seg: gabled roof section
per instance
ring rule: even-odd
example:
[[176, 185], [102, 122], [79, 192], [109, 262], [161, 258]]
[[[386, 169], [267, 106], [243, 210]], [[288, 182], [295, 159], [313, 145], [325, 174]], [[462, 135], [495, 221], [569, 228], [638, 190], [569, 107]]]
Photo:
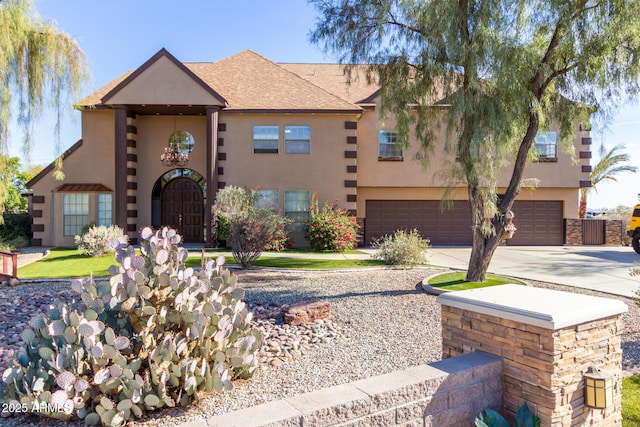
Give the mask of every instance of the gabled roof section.
[[293, 110], [308, 111], [359, 112], [361, 108], [322, 87], [318, 86], [281, 66], [250, 50], [246, 50], [237, 54], [214, 63], [185, 63], [189, 68], [211, 86], [216, 88], [228, 101], [227, 111], [237, 110], [242, 111], [289, 111]]
[[215, 90], [163, 48], [136, 70], [125, 77], [101, 97], [101, 104], [196, 104], [226, 106], [226, 100]]
[[364, 68], [354, 67], [351, 71], [351, 78], [349, 82], [343, 65], [339, 64], [315, 63], [306, 64], [304, 63], [281, 63], [280, 66], [296, 74], [302, 78], [332, 93], [353, 104], [368, 104], [375, 103], [375, 98], [379, 92], [379, 87], [376, 83], [368, 84]]
[[[55, 161], [48, 165], [29, 181], [26, 184], [26, 188], [30, 189], [38, 182], [48, 174], [55, 169]], [[83, 139], [80, 139], [63, 153], [61, 156], [63, 161], [68, 158], [71, 154], [81, 147], [83, 143]]]

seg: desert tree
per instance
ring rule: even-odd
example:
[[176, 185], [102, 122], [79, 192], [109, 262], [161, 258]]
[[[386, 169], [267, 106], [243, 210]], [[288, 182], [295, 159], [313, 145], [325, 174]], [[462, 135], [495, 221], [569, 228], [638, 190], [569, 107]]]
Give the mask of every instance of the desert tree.
[[[463, 182], [467, 189], [472, 215], [473, 244], [466, 280], [483, 281], [492, 256], [503, 237], [505, 221], [511, 214], [514, 201], [522, 188], [526, 163], [537, 158], [534, 141], [539, 130], [547, 130], [551, 124], [558, 127], [560, 144], [569, 152], [573, 151], [572, 139], [577, 126], [589, 126], [589, 115], [596, 109], [603, 113], [611, 107], [610, 100], [618, 100], [638, 92], [640, 71], [639, 60], [640, 33], [636, 18], [640, 10], [639, 0], [445, 0], [310, 0], [320, 14], [309, 39], [340, 60], [350, 78], [364, 78], [380, 86], [380, 115], [396, 117], [399, 144], [407, 144], [411, 133], [420, 142], [419, 157], [426, 167], [434, 149], [439, 127], [446, 129], [445, 150], [456, 150], [459, 161], [451, 165], [448, 175], [448, 182]], [[497, 179], [505, 169], [512, 171], [507, 186], [498, 194]]]
[[[37, 14], [30, 0], [0, 0], [0, 153], [5, 155], [0, 160], [0, 168], [7, 170], [12, 167], [8, 162], [9, 130], [13, 112], [17, 113], [16, 121], [23, 133], [22, 150], [28, 159], [31, 148], [34, 123], [41, 117], [46, 108], [53, 108], [57, 118], [52, 137], [56, 154], [61, 152], [60, 124], [64, 111], [78, 96], [83, 84], [88, 79], [88, 68], [86, 58], [74, 39], [65, 33], [58, 30], [53, 22], [46, 22]], [[0, 200], [7, 199], [10, 183], [5, 180], [0, 180]], [[56, 160], [56, 177], [62, 178], [61, 157]], [[2, 214], [4, 203], [0, 203], [0, 214]]]

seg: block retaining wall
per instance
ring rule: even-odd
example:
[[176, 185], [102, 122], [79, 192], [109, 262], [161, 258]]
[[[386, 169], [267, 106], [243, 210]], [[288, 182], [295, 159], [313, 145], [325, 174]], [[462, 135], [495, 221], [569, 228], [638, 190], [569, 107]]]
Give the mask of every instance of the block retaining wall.
[[179, 427], [286, 427], [327, 426], [346, 427], [366, 426], [441, 427], [454, 426], [458, 427], [473, 426], [473, 420], [483, 409], [489, 407], [500, 411], [502, 407], [502, 362], [500, 358], [481, 352], [476, 352], [426, 365], [417, 366], [351, 383], [328, 388], [220, 415], [183, 424]]

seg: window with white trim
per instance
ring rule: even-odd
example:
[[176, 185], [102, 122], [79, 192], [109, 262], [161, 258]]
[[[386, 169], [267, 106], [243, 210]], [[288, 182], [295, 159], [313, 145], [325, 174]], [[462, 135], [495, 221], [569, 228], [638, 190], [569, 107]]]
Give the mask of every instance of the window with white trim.
[[379, 152], [378, 158], [382, 160], [383, 159], [389, 159], [398, 160], [403, 158], [403, 151], [402, 147], [397, 144], [397, 132], [384, 130], [379, 130], [378, 136]]
[[536, 151], [537, 150], [539, 159], [557, 159], [557, 131], [539, 131], [536, 135], [534, 142]]
[[311, 201], [311, 196], [309, 191], [303, 190], [285, 190], [285, 197], [284, 211], [285, 217], [295, 220], [289, 226], [289, 232], [304, 232], [304, 223], [309, 217], [309, 208]]
[[257, 154], [259, 153], [274, 154], [278, 154], [279, 138], [279, 126], [253, 126], [253, 152]]
[[98, 204], [97, 208], [98, 214], [98, 220], [97, 225], [102, 226], [112, 226], [112, 209], [113, 205], [112, 202], [113, 198], [111, 193], [104, 193], [102, 194], [98, 194]]
[[310, 126], [285, 126], [284, 136], [285, 134], [285, 154], [310, 154]]
[[264, 190], [260, 189], [255, 191], [255, 195], [254, 206], [259, 209], [268, 209], [274, 212], [278, 212], [279, 208], [279, 190]]
[[63, 195], [63, 236], [71, 236], [80, 235], [83, 227], [89, 224], [89, 193], [67, 193]]

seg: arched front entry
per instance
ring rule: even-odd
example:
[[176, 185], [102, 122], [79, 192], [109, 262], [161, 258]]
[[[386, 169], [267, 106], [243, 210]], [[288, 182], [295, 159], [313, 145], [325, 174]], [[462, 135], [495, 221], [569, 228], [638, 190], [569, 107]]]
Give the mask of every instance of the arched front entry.
[[203, 177], [196, 172], [189, 169], [175, 169], [163, 175], [156, 183], [153, 190], [152, 199], [153, 203], [152, 210], [153, 223], [154, 227], [169, 226], [177, 230], [185, 242], [204, 242], [204, 216], [205, 206], [204, 191], [206, 187]]

